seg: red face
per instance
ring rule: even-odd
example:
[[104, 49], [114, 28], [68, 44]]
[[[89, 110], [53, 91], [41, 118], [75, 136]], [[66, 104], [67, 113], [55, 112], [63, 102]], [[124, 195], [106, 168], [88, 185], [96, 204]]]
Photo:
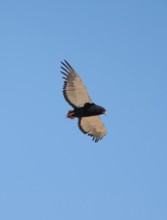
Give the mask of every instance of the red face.
[[101, 110], [101, 114], [107, 115], [106, 114], [106, 110], [104, 108]]
[[105, 108], [102, 107], [95, 104], [94, 103], [93, 107], [95, 110], [97, 114], [97, 115], [104, 114], [106, 115], [106, 111]]

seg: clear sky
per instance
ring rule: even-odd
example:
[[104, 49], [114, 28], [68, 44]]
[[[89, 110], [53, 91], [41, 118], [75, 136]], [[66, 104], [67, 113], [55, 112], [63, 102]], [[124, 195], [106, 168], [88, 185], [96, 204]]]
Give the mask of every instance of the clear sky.
[[[7, 1], [0, 2], [0, 128], [0, 220], [67, 220], [149, 220], [167, 220], [167, 215], [167, 51], [167, 0], [161, 0], [117, 0], [63, 1], [49, 0]], [[108, 133], [104, 139], [97, 143], [92, 142], [91, 138], [81, 133], [77, 126], [77, 120], [70, 120], [65, 117], [67, 112], [71, 107], [66, 103], [62, 94], [63, 80], [60, 73], [60, 62], [63, 58], [67, 60], [79, 74], [86, 85], [90, 95], [93, 100], [107, 109], [107, 116], [101, 116]]]

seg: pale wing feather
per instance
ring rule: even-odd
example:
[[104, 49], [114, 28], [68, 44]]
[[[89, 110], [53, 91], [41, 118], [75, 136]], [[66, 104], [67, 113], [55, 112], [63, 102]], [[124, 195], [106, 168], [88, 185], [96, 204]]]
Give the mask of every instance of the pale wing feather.
[[65, 79], [63, 90], [63, 93], [66, 100], [69, 104], [75, 108], [76, 107], [83, 107], [85, 103], [93, 103], [89, 95], [85, 86], [79, 76], [67, 61], [64, 60], [64, 62], [61, 62], [63, 66], [61, 66], [62, 71], [60, 72], [65, 75], [64, 76], [63, 78]]
[[80, 129], [83, 133], [88, 134], [90, 136], [92, 136], [94, 141], [96, 142], [102, 139], [107, 133], [103, 123], [102, 122], [99, 116], [93, 116], [89, 117], [85, 117], [79, 118], [78, 124]]

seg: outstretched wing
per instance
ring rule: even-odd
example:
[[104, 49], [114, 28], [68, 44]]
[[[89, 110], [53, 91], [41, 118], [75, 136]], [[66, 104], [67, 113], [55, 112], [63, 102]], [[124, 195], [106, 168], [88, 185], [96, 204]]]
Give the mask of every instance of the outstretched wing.
[[63, 89], [63, 93], [66, 100], [72, 107], [83, 107], [85, 103], [93, 103], [87, 91], [85, 86], [79, 76], [71, 66], [65, 59], [64, 62], [61, 62], [62, 66], [61, 67], [62, 71], [61, 72], [64, 76], [63, 78], [65, 79]]
[[100, 116], [92, 116], [90, 117], [85, 117], [79, 118], [78, 123], [78, 125], [80, 129], [83, 133], [87, 134], [92, 137], [95, 142], [97, 142], [103, 138], [107, 133], [105, 128], [100, 118], [98, 117]]

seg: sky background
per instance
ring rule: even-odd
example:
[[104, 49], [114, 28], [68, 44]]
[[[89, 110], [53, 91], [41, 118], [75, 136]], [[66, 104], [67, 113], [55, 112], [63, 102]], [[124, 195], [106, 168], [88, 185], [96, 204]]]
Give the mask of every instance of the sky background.
[[[56, 220], [99, 220], [103, 219], [126, 220], [167, 220], [167, 215], [167, 53], [167, 0], [125, 0], [56, 1], [49, 0], [7, 1], [0, 2], [0, 128], [0, 220]], [[60, 63], [63, 59], [67, 60], [79, 74], [86, 85], [90, 95], [96, 104], [101, 105], [107, 109], [107, 116], [100, 116], [108, 131], [107, 137], [95, 144], [91, 138], [81, 133], [77, 127], [77, 120], [70, 120], [66, 118], [66, 112], [72, 108], [65, 102], [62, 92], [63, 80], [60, 73]]]

